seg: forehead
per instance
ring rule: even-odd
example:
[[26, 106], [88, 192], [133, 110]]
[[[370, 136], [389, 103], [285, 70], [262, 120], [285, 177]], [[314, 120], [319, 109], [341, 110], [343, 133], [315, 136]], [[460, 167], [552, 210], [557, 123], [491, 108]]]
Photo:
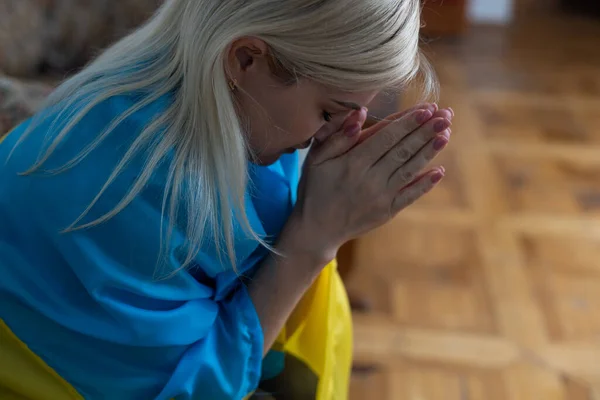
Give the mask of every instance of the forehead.
[[346, 103], [349, 103], [345, 105], [356, 105], [359, 107], [367, 106], [379, 92], [374, 90], [373, 91], [351, 92], [323, 85], [307, 79], [301, 79], [294, 85], [298, 91], [297, 94], [303, 96], [311, 96], [316, 98], [316, 100]]

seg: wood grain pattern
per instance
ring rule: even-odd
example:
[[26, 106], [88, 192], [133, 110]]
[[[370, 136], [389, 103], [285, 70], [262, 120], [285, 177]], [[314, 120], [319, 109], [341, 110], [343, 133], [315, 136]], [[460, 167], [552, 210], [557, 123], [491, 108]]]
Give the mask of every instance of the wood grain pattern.
[[[545, 17], [518, 23], [508, 29], [486, 27], [474, 28], [460, 40], [434, 42], [427, 47], [442, 81], [442, 106], [451, 105], [456, 112], [452, 141], [447, 154], [435, 161], [445, 164], [448, 176], [438, 189], [385, 226], [355, 242], [352, 248], [353, 270], [346, 281], [350, 292], [368, 300], [372, 308], [355, 314], [355, 369], [351, 387], [352, 399], [449, 400], [600, 400], [600, 51], [600, 27], [591, 21]], [[411, 103], [410, 92], [403, 94], [403, 107]]]
[[468, 0], [422, 0], [422, 18], [424, 22], [423, 32], [428, 35], [456, 35], [464, 32], [467, 27], [467, 8]]

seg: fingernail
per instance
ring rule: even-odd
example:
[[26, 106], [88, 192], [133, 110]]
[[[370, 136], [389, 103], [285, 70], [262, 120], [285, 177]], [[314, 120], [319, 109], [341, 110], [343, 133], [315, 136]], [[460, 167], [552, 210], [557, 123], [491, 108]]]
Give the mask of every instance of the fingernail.
[[451, 136], [451, 132], [450, 128], [448, 128], [440, 134], [439, 135], [444, 137], [449, 141]]
[[419, 113], [416, 118], [416, 121], [421, 124], [427, 121], [432, 118], [433, 114], [432, 112], [428, 110], [424, 110]]
[[434, 131], [437, 133], [440, 133], [447, 129], [450, 125], [449, 121], [445, 119], [435, 123], [434, 127]]
[[359, 124], [354, 124], [345, 128], [344, 133], [345, 135], [349, 137], [353, 137], [354, 136], [360, 132], [361, 128]]
[[450, 107], [448, 107], [449, 112], [450, 112], [452, 116], [453, 118], [455, 114], [452, 108]]
[[448, 143], [448, 139], [445, 137], [444, 136], [436, 138], [433, 144], [433, 147], [435, 151], [439, 151], [443, 149]]
[[431, 178], [431, 182], [435, 184], [442, 180], [442, 179], [444, 176], [442, 172], [441, 171], [437, 171]]

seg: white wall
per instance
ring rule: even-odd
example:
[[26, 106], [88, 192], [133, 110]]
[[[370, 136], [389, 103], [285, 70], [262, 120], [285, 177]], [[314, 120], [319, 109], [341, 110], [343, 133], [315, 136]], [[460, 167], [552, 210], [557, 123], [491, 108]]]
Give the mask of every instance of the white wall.
[[513, 4], [513, 0], [469, 0], [468, 13], [470, 21], [474, 23], [486, 23], [503, 24], [508, 22], [512, 19]]

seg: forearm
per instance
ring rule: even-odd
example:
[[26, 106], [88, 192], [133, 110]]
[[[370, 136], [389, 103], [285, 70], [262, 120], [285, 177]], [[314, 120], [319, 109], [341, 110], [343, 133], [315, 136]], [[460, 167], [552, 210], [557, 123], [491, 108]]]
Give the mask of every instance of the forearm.
[[274, 248], [283, 255], [272, 254], [263, 261], [259, 267], [256, 275], [248, 287], [249, 293], [257, 312], [264, 334], [264, 354], [268, 352], [288, 318], [303, 295], [309, 288], [324, 266], [328, 263], [327, 257], [316, 256], [309, 252], [303, 250], [301, 241], [307, 239], [299, 232], [294, 232], [294, 224], [288, 225]]

